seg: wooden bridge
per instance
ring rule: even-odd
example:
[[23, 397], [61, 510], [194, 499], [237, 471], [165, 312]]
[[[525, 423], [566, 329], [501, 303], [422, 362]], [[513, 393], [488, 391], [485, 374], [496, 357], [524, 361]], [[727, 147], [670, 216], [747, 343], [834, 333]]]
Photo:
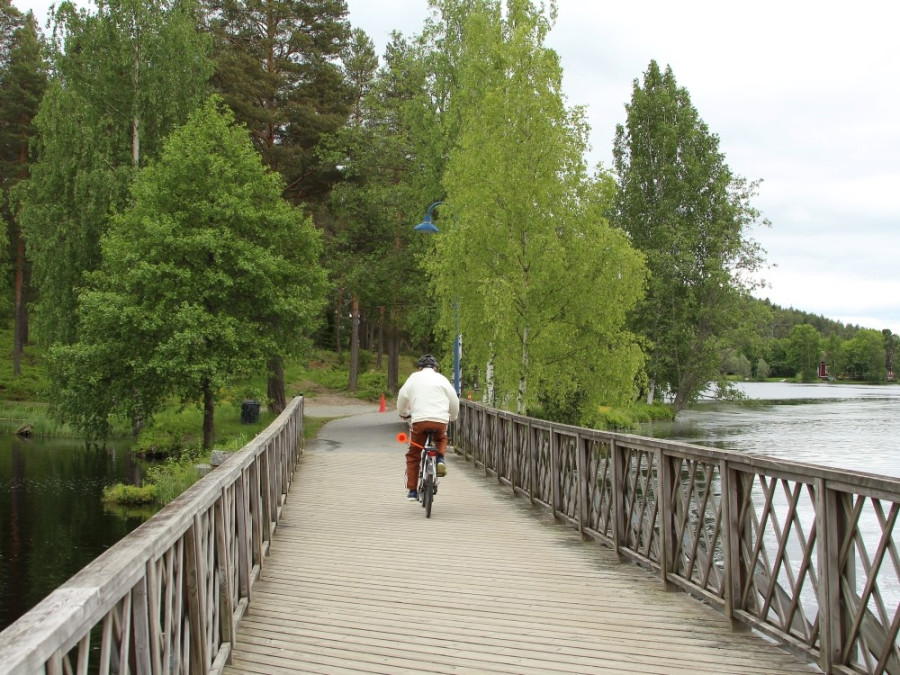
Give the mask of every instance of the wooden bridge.
[[898, 672], [897, 552], [892, 537], [900, 495], [897, 481], [535, 421], [466, 402], [447, 479], [442, 481], [431, 519], [404, 497], [402, 448], [392, 438], [400, 428], [393, 414], [368, 413], [332, 422], [302, 455], [296, 451], [304, 403], [298, 398], [265, 433], [0, 635], [0, 673], [80, 672], [187, 673], [491, 672], [504, 673], [819, 673]]

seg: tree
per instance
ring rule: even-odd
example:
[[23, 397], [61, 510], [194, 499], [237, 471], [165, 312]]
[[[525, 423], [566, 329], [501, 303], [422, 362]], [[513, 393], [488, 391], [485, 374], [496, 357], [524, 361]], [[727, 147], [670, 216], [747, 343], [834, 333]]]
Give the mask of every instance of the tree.
[[860, 329], [853, 338], [847, 341], [845, 345], [848, 361], [848, 369], [851, 376], [856, 378], [874, 382], [883, 383], [886, 379], [886, 354], [884, 337], [881, 331], [873, 329]]
[[822, 355], [822, 340], [820, 335], [814, 327], [808, 324], [801, 324], [793, 327], [789, 336], [787, 352], [789, 361], [804, 382], [811, 382], [816, 379]]
[[[423, 292], [423, 276], [415, 257], [427, 247], [426, 237], [412, 229], [439, 188], [431, 172], [421, 171], [423, 135], [416, 132], [425, 93], [425, 72], [418, 51], [397, 35], [387, 47], [384, 68], [373, 75], [376, 62], [370, 40], [356, 31], [344, 63], [355, 93], [349, 124], [322, 144], [328, 161], [340, 165], [344, 180], [336, 185], [329, 199], [334, 219], [327, 237], [327, 257], [338, 294], [347, 293], [350, 297], [353, 317], [374, 316], [387, 334], [388, 360], [388, 391], [398, 391], [398, 366], [400, 339], [404, 334], [416, 345], [430, 337], [433, 320]], [[355, 360], [353, 353], [359, 339], [351, 334], [351, 389]]]
[[[297, 205], [302, 205], [319, 220], [325, 218], [319, 211], [339, 173], [333, 164], [323, 163], [316, 149], [321, 139], [341, 127], [347, 119], [351, 93], [337, 60], [346, 48], [350, 33], [346, 19], [346, 3], [342, 0], [205, 0], [208, 27], [215, 43], [216, 67], [213, 83], [240, 122], [246, 124], [265, 164], [285, 178], [285, 198]], [[277, 410], [283, 409], [285, 402], [283, 363], [277, 354], [270, 359], [268, 390], [269, 405]]]
[[632, 335], [624, 329], [625, 316], [640, 296], [645, 278], [641, 255], [630, 247], [622, 233], [610, 227], [602, 215], [609, 207], [614, 183], [603, 173], [590, 177], [583, 162], [587, 130], [582, 110], [565, 108], [558, 55], [543, 44], [556, 16], [553, 2], [547, 15], [528, 1], [486, 1], [442, 4], [452, 18], [465, 9], [453, 107], [459, 128], [443, 178], [446, 194], [444, 215], [431, 268], [441, 308], [441, 328], [446, 340], [454, 337], [457, 302], [467, 364], [484, 372], [497, 394], [497, 403], [524, 412], [540, 400], [561, 403], [575, 400], [580, 413], [601, 402], [614, 403], [631, 398], [642, 354]]
[[265, 170], [244, 129], [235, 125], [231, 113], [214, 97], [167, 140], [159, 161], [142, 170], [133, 188], [133, 205], [115, 218], [103, 240], [103, 267], [90, 277], [90, 288], [80, 295], [79, 342], [52, 351], [52, 369], [59, 386], [59, 411], [64, 419], [95, 435], [105, 433], [111, 414], [145, 422], [173, 393], [184, 403], [198, 403], [203, 411], [203, 448], [212, 448], [214, 406], [223, 386], [239, 374], [263, 368], [271, 354], [298, 353], [320, 314], [325, 293], [325, 275], [319, 266], [320, 236], [302, 212], [282, 200], [283, 183], [279, 175]]
[[748, 204], [757, 186], [733, 175], [719, 149], [718, 137], [711, 133], [692, 105], [687, 90], [678, 86], [670, 67], [663, 72], [652, 60], [641, 83], [635, 79], [625, 125], [617, 125], [614, 147], [614, 167], [620, 183], [612, 221], [627, 232], [634, 246], [646, 255], [650, 273], [648, 292], [633, 317], [633, 328], [648, 340], [649, 401], [657, 388], [670, 395], [676, 411], [691, 403], [719, 373], [721, 347], [737, 341], [727, 336], [746, 305], [753, 283], [749, 277], [762, 263], [760, 247], [745, 235], [749, 225], [759, 221], [759, 213]]
[[846, 372], [848, 360], [843, 340], [837, 334], [833, 333], [825, 340], [825, 358], [827, 371], [831, 379], [837, 378], [843, 376]]
[[265, 164], [285, 177], [285, 197], [295, 204], [304, 204], [308, 207], [323, 201], [338, 175], [333, 165], [323, 164], [315, 151], [322, 136], [334, 132], [345, 123], [350, 107], [351, 91], [337, 62], [350, 38], [350, 28], [346, 21], [347, 7], [343, 0], [206, 0], [209, 29], [214, 39], [216, 58], [215, 86], [233, 110], [238, 121], [246, 124]]
[[46, 65], [41, 54], [41, 46], [36, 22], [31, 11], [23, 18], [7, 1], [0, 4], [0, 14], [4, 26], [8, 25], [11, 31], [2, 33], [10, 38], [1, 45], [0, 70], [0, 177], [2, 213], [13, 261], [13, 299], [14, 327], [13, 372], [17, 377], [20, 373], [22, 351], [28, 340], [28, 306], [30, 271], [26, 257], [26, 247], [18, 216], [11, 204], [10, 194], [16, 184], [28, 177], [30, 160], [29, 145], [36, 135], [33, 122], [45, 89], [47, 78]]
[[122, 209], [128, 197], [128, 188], [140, 166], [159, 151], [163, 138], [205, 98], [211, 65], [207, 58], [208, 39], [197, 32], [196, 6], [188, 0], [100, 0], [95, 14], [77, 10], [70, 2], [61, 4], [55, 16], [51, 61], [54, 74], [34, 122], [40, 136], [39, 150], [29, 178], [16, 195], [21, 205], [20, 219], [33, 266], [33, 282], [40, 292], [35, 327], [44, 344], [67, 343], [76, 338], [76, 290], [83, 282], [83, 274], [100, 266], [100, 238], [107, 228], [111, 214]]

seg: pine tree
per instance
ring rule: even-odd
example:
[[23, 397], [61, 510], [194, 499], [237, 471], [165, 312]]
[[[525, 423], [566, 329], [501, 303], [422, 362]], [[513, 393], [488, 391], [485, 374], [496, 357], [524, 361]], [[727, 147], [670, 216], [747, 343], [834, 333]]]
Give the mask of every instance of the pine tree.
[[12, 255], [14, 334], [13, 371], [16, 376], [20, 374], [22, 352], [28, 341], [28, 310], [30, 271], [26, 256], [26, 246], [16, 209], [9, 196], [18, 183], [28, 177], [30, 164], [29, 143], [34, 139], [36, 132], [33, 122], [46, 87], [47, 69], [41, 54], [41, 44], [36, 21], [31, 11], [23, 18], [7, 1], [0, 5], [2, 24], [10, 29], [2, 33], [10, 38], [3, 41], [0, 71], [0, 183], [2, 187], [2, 214]]

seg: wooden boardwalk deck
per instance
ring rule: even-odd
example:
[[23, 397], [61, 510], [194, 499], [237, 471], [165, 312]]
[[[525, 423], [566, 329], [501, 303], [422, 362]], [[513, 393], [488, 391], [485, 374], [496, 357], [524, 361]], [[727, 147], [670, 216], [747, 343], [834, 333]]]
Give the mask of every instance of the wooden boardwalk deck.
[[[239, 631], [228, 675], [290, 673], [741, 673], [800, 673], [820, 671], [750, 632], [733, 632], [722, 614], [679, 592], [665, 592], [657, 579], [594, 544], [581, 541], [576, 532], [553, 522], [458, 458], [449, 459], [449, 476], [442, 481], [431, 520], [426, 520], [421, 506], [404, 498], [402, 447], [393, 442], [396, 416], [363, 415], [343, 428], [353, 443], [341, 444], [341, 431], [304, 453], [268, 558]], [[368, 448], [349, 452], [343, 447]]]

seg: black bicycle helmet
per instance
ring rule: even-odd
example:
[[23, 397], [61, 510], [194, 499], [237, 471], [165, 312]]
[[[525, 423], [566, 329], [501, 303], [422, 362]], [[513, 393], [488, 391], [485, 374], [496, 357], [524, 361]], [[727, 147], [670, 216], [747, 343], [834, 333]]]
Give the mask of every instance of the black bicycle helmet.
[[439, 365], [437, 359], [433, 355], [429, 354], [425, 354], [418, 360], [416, 364], [417, 368], [431, 368], [435, 370], [439, 370]]

